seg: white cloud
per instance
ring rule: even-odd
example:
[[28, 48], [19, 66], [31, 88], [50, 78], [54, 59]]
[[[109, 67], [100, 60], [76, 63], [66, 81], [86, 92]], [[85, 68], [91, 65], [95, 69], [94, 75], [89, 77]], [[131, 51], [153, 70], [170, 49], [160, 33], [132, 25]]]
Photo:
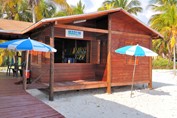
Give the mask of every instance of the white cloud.
[[139, 2], [141, 2], [141, 7], [143, 8], [143, 12], [142, 13], [138, 13], [138, 15], [134, 17], [138, 18], [140, 21], [141, 21], [146, 24], [148, 24], [148, 22], [153, 13], [154, 12], [149, 9], [151, 8], [148, 8], [149, 2], [151, 0], [144, 0]]

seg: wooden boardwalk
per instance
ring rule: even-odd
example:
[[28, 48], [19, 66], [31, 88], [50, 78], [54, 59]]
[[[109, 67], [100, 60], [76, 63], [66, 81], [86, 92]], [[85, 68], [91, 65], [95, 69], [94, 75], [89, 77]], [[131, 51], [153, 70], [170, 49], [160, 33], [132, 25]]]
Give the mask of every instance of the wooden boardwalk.
[[18, 80], [14, 79], [1, 79], [0, 77], [0, 118], [63, 118], [65, 117], [53, 109], [49, 106], [45, 104], [36, 98], [32, 96], [22, 89], [22, 85], [19, 85], [13, 84]]

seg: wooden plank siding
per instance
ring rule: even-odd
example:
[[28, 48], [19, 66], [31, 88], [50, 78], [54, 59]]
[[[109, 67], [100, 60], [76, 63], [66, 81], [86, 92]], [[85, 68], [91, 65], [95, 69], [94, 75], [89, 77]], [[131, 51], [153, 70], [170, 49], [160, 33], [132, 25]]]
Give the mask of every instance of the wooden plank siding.
[[[70, 64], [64, 63], [55, 63], [54, 68], [55, 68], [54, 73], [55, 73], [55, 77], [54, 78], [55, 82], [68, 81], [73, 81], [83, 79], [83, 80], [90, 79], [95, 79], [102, 80], [103, 75], [105, 71], [104, 70], [106, 62], [107, 55], [105, 51], [107, 51], [107, 45], [105, 49], [105, 47], [102, 48], [102, 52], [100, 56], [102, 56], [102, 58], [98, 57], [102, 60], [100, 60], [101, 65], [100, 68], [98, 65], [89, 63], [81, 64], [74, 63]], [[35, 64], [32, 64], [32, 69], [34, 72], [32, 72], [32, 77], [36, 78], [35, 77], [40, 73], [44, 73], [43, 74], [41, 78], [41, 82], [48, 82], [49, 78], [49, 62], [50, 58], [48, 53], [42, 53], [41, 56], [42, 59], [40, 60], [43, 61], [38, 63], [41, 63], [40, 66], [36, 66]], [[105, 42], [107, 39], [107, 35], [104, 36], [104, 38], [100, 38], [100, 35], [95, 37], [96, 33], [88, 32], [84, 32], [84, 39], [81, 40], [104, 40], [104, 45], [104, 46], [108, 44]], [[54, 33], [55, 37], [59, 37], [55, 39], [55, 40], [59, 40], [58, 38], [66, 38], [65, 35], [65, 29], [61, 28], [55, 27]], [[43, 39], [50, 34], [49, 30], [50, 30], [48, 27], [47, 29], [43, 31], [44, 32], [37, 37], [38, 38]], [[97, 70], [101, 73], [99, 73], [95, 72], [95, 70]], [[104, 80], [106, 80], [105, 75], [104, 76]], [[46, 43], [44, 39], [43, 41], [45, 43]], [[91, 50], [94, 52], [95, 52], [95, 50]], [[98, 69], [99, 69], [101, 70], [99, 71]], [[35, 72], [39, 72], [39, 73], [37, 73]], [[92, 48], [95, 49], [97, 48]], [[72, 39], [71, 37], [70, 39]], [[47, 36], [44, 36], [45, 35]]]
[[104, 35], [97, 36], [97, 39], [101, 41], [100, 44], [100, 64], [97, 64], [96, 67], [96, 72], [95, 70], [96, 78], [99, 80], [106, 81], [107, 79], [107, 73], [106, 69], [107, 59], [107, 43], [108, 35], [106, 34], [102, 34]]
[[125, 14], [121, 12], [117, 12], [112, 14], [111, 15], [113, 19], [112, 20], [113, 25], [112, 23], [112, 31], [117, 31], [131, 33], [138, 34], [142, 35], [142, 34], [151, 36], [152, 35], [148, 32], [149, 31], [142, 26], [144, 25], [138, 25], [138, 22], [137, 22], [133, 20], [129, 20], [129, 17]]
[[[131, 64], [128, 63], [128, 59], [132, 57], [131, 56], [123, 55], [115, 53], [115, 50], [126, 45], [138, 44], [148, 48], [150, 48], [150, 44], [149, 46], [151, 40], [149, 36], [143, 35], [145, 36], [141, 35], [144, 34], [144, 31], [137, 29], [137, 27], [132, 27], [133, 25], [125, 19], [123, 21], [122, 16], [123, 14], [118, 13], [114, 13], [113, 15], [112, 13], [112, 35], [111, 33], [112, 39], [111, 52], [112, 74], [111, 72], [112, 76], [112, 86], [126, 85], [130, 85], [132, 80], [133, 72], [133, 67], [134, 67], [133, 63]], [[136, 67], [135, 75], [135, 79], [134, 83], [149, 83], [151, 78], [150, 77], [149, 65], [150, 65], [149, 57], [138, 57], [138, 64]], [[120, 31], [122, 32], [126, 32], [124, 33], [115, 33]], [[129, 34], [133, 33], [132, 34], [132, 35]], [[127, 34], [128, 32], [128, 36]]]
[[[55, 63], [54, 77], [54, 81], [57, 82], [67, 81], [84, 80], [94, 80], [95, 78], [95, 66], [94, 64], [84, 63], [86, 64], [78, 63], [70, 63], [72, 64], [64, 63]], [[47, 73], [45, 73], [44, 75], [43, 73], [42, 80], [40, 81], [44, 82], [48, 82], [49, 78], [49, 74]], [[48, 69], [48, 65], [43, 65], [43, 66], [42, 70], [45, 71]]]
[[29, 94], [24, 90], [22, 89], [22, 85], [16, 85], [15, 82], [19, 80], [16, 79], [0, 79], [0, 110], [1, 118], [40, 118], [63, 118], [65, 117], [41, 101]]
[[[91, 42], [95, 42], [100, 41], [100, 48], [95, 47], [98, 46], [96, 43], [94, 44], [95, 48], [90, 47], [90, 62], [88, 63], [54, 63], [54, 73], [55, 91], [61, 91], [66, 90], [69, 86], [68, 90], [80, 89], [87, 88], [93, 88], [100, 87], [100, 81], [107, 82], [106, 86], [107, 85], [115, 86], [126, 85], [130, 85], [131, 83], [133, 71], [133, 64], [130, 64], [129, 60], [132, 61], [130, 56], [122, 55], [115, 53], [115, 50], [126, 45], [135, 44], [139, 44], [145, 47], [150, 48], [151, 40], [151, 36], [148, 29], [145, 32], [145, 28], [140, 25], [136, 28], [136, 23], [132, 19], [130, 22], [125, 14], [120, 12], [109, 14], [109, 15], [105, 17], [96, 19], [92, 19], [82, 23], [75, 24], [71, 23], [65, 24], [55, 24], [54, 29], [54, 40], [60, 40], [60, 38], [65, 39], [82, 40], [86, 40]], [[151, 77], [151, 71], [150, 73], [151, 67], [151, 61], [149, 57], [138, 57], [138, 64], [136, 68], [135, 77], [135, 83], [150, 83], [152, 78]], [[34, 77], [42, 73], [41, 82], [45, 83], [49, 82], [50, 75], [49, 71], [50, 63], [50, 53], [44, 53], [46, 54], [41, 53], [39, 58], [39, 63], [40, 67], [32, 64], [32, 71], [35, 71], [35, 73], [32, 72], [32, 76]], [[82, 30], [82, 27], [84, 32], [84, 38], [82, 39], [71, 38], [65, 37], [65, 29], [69, 29]], [[73, 87], [63, 83], [68, 82], [72, 82], [81, 80], [85, 80], [83, 81], [92, 80], [99, 81], [97, 86], [94, 84], [90, 86], [86, 86], [87, 82], [84, 83], [83, 86], [73, 85]], [[50, 30], [48, 27], [35, 37], [45, 43], [49, 44], [50, 44], [50, 41], [47, 43], [47, 39], [51, 34]], [[55, 83], [61, 83], [64, 85], [57, 88]], [[98, 52], [101, 51], [99, 56], [92, 52]], [[97, 56], [101, 59], [96, 59], [96, 56]], [[109, 91], [111, 93], [111, 87]], [[103, 85], [102, 87], [105, 86], [105, 83]], [[62, 87], [65, 85], [66, 87]]]

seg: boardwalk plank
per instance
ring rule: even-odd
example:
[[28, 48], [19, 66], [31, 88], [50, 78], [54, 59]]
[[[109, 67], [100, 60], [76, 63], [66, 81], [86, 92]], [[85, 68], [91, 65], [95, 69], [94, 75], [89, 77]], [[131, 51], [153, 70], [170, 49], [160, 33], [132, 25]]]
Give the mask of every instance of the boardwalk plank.
[[32, 96], [22, 89], [22, 85], [17, 85], [14, 83], [18, 80], [14, 79], [0, 79], [0, 117], [5, 118], [44, 118], [63, 118], [65, 117], [53, 109], [49, 106], [45, 104], [36, 98]]

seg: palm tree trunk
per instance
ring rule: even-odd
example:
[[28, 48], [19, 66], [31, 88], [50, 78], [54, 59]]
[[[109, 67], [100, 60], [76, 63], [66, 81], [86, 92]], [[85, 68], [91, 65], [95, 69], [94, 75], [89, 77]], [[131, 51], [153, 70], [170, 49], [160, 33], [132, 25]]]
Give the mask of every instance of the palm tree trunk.
[[173, 65], [174, 75], [176, 75], [176, 45], [175, 43], [173, 50], [174, 57], [173, 58], [173, 62], [174, 64]]
[[32, 13], [33, 23], [37, 23], [36, 22], [35, 9], [35, 3], [33, 1], [32, 6]]

